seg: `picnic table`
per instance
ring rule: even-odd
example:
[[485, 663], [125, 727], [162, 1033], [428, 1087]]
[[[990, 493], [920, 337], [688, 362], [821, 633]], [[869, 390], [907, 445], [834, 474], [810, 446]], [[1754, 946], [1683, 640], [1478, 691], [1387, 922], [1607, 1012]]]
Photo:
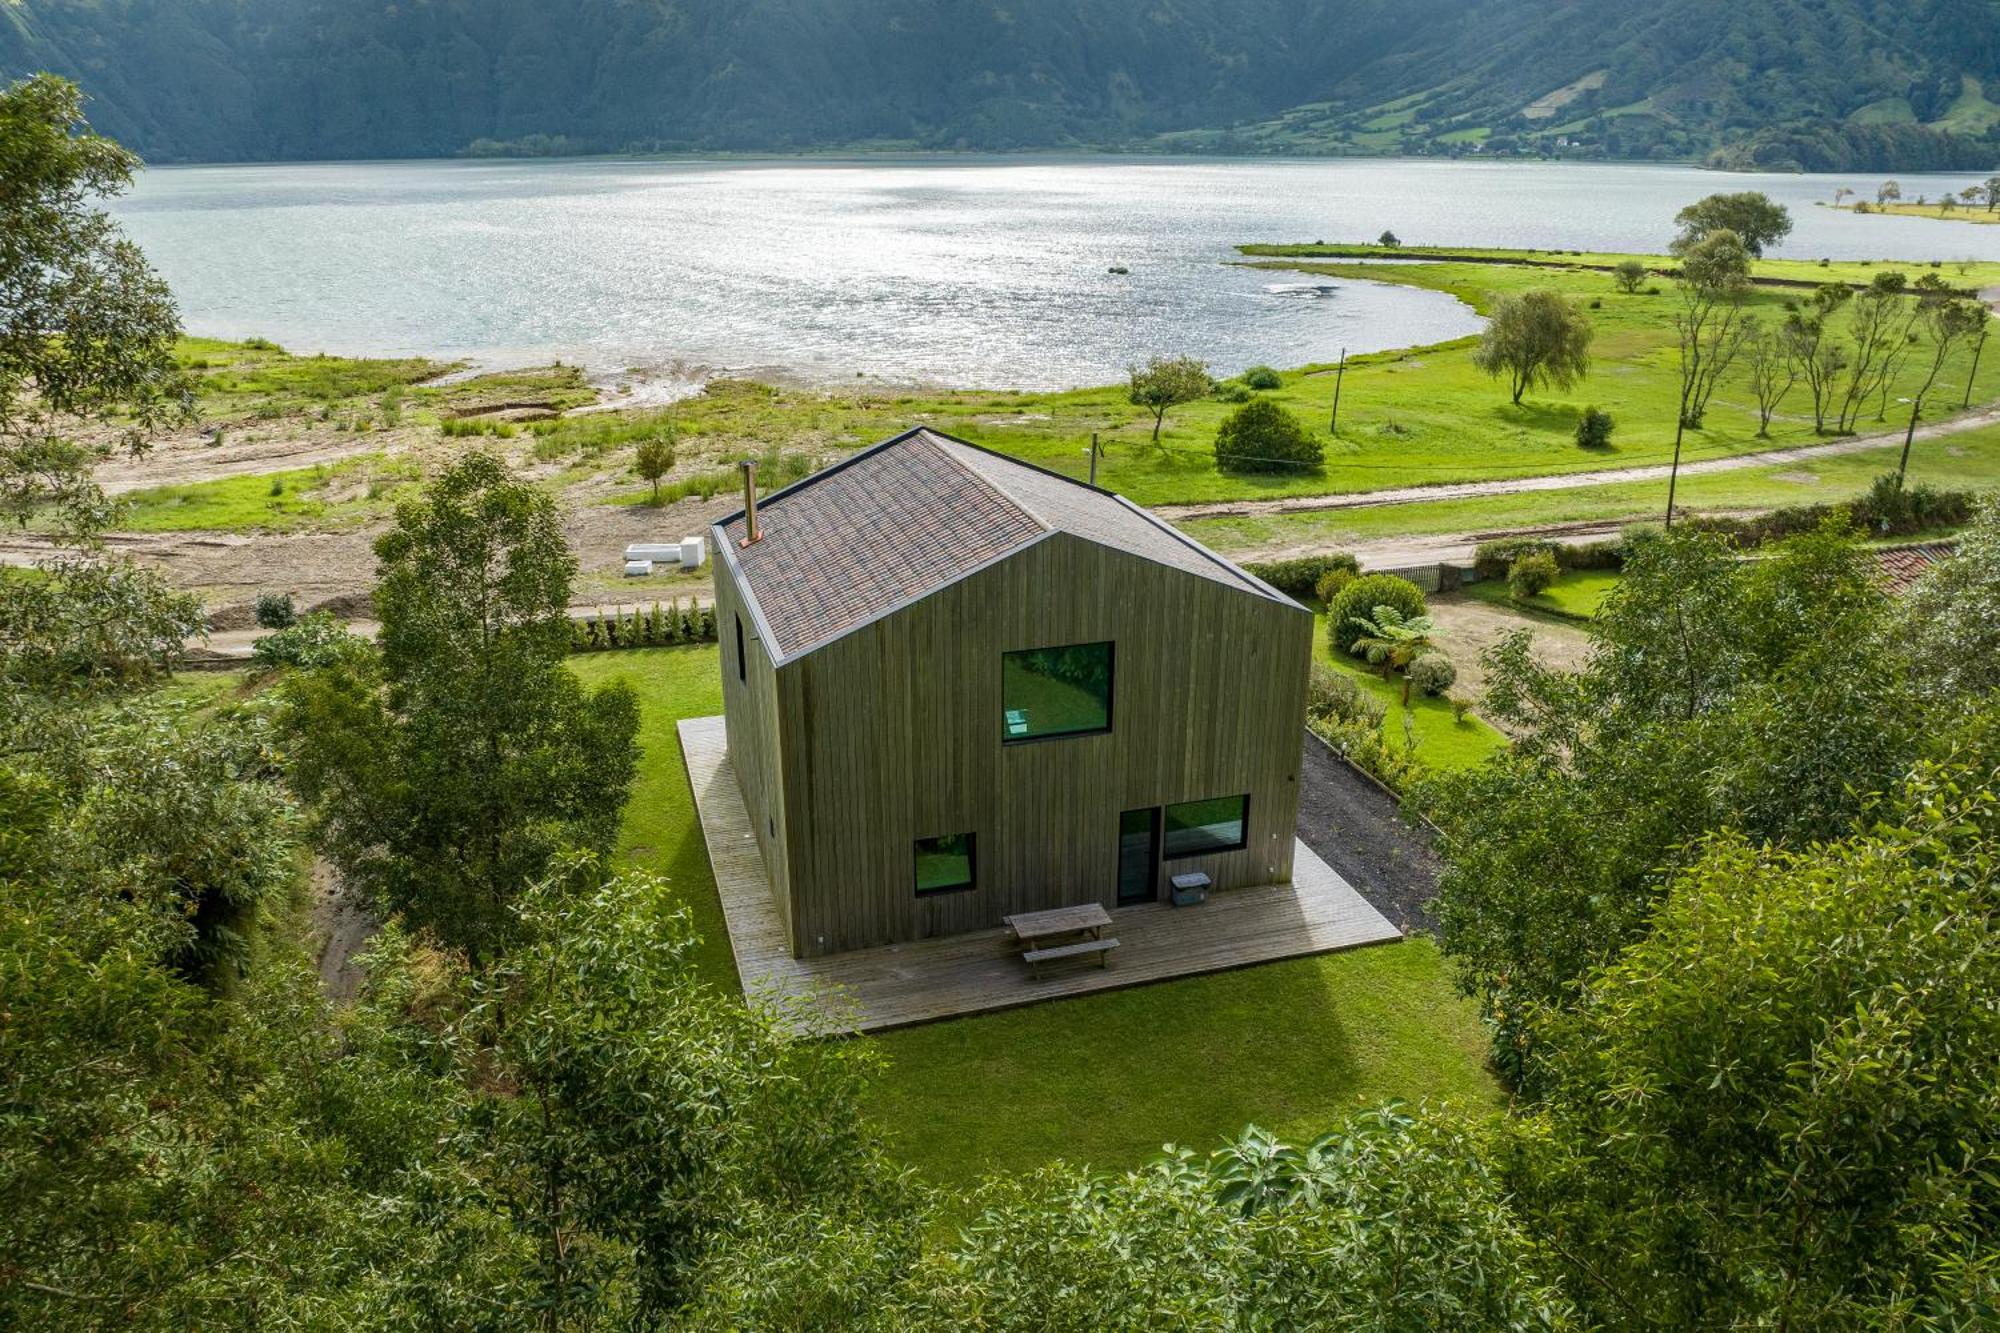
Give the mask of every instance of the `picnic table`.
[[1119, 945], [1115, 938], [1106, 938], [1102, 932], [1111, 925], [1111, 919], [1101, 904], [1094, 902], [1039, 912], [1015, 914], [1003, 919], [1023, 949], [1022, 958], [1029, 964], [1032, 976], [1039, 977], [1043, 963], [1079, 956], [1095, 956], [1100, 966], [1108, 966], [1108, 953]]

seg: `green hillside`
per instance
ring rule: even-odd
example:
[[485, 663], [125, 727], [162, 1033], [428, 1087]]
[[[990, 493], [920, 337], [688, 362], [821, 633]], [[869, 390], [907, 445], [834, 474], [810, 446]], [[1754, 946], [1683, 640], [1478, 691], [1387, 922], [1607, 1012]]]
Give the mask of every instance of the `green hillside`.
[[0, 75], [48, 68], [77, 78], [92, 95], [95, 123], [159, 161], [886, 146], [1001, 149], [1080, 146], [1234, 152], [1531, 154], [1652, 158], [1718, 157], [1723, 165], [1818, 169], [1983, 169], [2000, 163], [2000, 108], [1984, 92], [2000, 86], [2000, 0], [1671, 0], [1644, 7], [1574, 0], [1219, 0], [1199, 5], [1133, 0], [1048, 0], [948, 5], [935, 0], [264, 0], [13, 0], [0, 4]]

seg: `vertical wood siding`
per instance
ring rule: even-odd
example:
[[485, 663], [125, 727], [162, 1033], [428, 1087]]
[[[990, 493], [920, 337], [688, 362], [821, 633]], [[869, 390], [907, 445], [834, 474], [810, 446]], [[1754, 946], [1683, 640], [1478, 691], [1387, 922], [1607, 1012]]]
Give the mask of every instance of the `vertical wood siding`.
[[[729, 652], [734, 626], [725, 618], [725, 687], [732, 757], [752, 749], [738, 765], [754, 815], [776, 804], [784, 857], [767, 854], [774, 884], [787, 882], [795, 953], [807, 956], [995, 926], [1007, 914], [1092, 901], [1115, 905], [1119, 815], [1123, 810], [1248, 793], [1248, 844], [1243, 850], [1168, 862], [1158, 870], [1156, 892], [1169, 874], [1205, 870], [1218, 889], [1285, 881], [1291, 874], [1312, 617], [1303, 609], [1059, 532], [988, 568], [778, 669], [773, 692], [761, 688], [753, 653], [752, 690], [737, 687]], [[1108, 641], [1115, 643], [1112, 732], [1002, 745], [1001, 660], [1008, 650]], [[920, 898], [914, 892], [913, 841], [966, 831], [976, 835], [976, 887]], [[782, 767], [782, 797], [759, 796], [772, 755]], [[718, 605], [733, 616], [738, 598], [718, 564]], [[779, 722], [773, 736], [764, 710], [774, 708]]]
[[[788, 930], [792, 928], [788, 862], [783, 853], [787, 823], [783, 797], [777, 675], [768, 646], [761, 641], [727, 558], [719, 553], [713, 565], [716, 600], [717, 628], [728, 748], [777, 904]], [[739, 680], [735, 627], [739, 615], [743, 626], [744, 676]], [[717, 541], [728, 541], [718, 530], [711, 537]]]

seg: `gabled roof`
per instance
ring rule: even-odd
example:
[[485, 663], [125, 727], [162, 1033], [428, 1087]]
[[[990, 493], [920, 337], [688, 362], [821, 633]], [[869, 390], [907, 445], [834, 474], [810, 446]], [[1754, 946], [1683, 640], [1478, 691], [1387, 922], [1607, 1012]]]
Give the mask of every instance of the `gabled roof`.
[[1931, 566], [1955, 555], [1957, 545], [1954, 540], [1880, 549], [1876, 553], [1879, 578], [1885, 589], [1893, 595], [1905, 594]]
[[1288, 598], [1117, 495], [923, 427], [891, 438], [758, 501], [759, 543], [743, 548], [744, 516], [740, 510], [713, 526], [718, 558], [729, 562], [775, 661], [789, 660], [1061, 531], [1291, 606]]

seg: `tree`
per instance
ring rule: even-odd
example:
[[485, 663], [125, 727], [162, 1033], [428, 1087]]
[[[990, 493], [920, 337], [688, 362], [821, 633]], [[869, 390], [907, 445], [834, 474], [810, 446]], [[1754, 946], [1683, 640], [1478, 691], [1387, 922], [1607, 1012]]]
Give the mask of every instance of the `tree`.
[[1979, 203], [1984, 196], [1982, 189], [1976, 185], [1961, 190], [1958, 197], [1963, 204], [1969, 206]]
[[1847, 364], [1844, 346], [1831, 334], [1832, 318], [1852, 296], [1852, 290], [1844, 284], [1830, 283], [1819, 286], [1807, 306], [1786, 316], [1785, 338], [1811, 395], [1816, 433], [1825, 434], [1829, 416], [1834, 412], [1839, 379]]
[[1988, 212], [2000, 207], [2000, 175], [1995, 175], [1986, 179], [1981, 187], [1987, 204]]
[[1647, 280], [1648, 269], [1642, 261], [1635, 259], [1627, 259], [1619, 262], [1613, 269], [1614, 282], [1619, 291], [1628, 295], [1637, 293]]
[[1666, 514], [1667, 526], [1673, 523], [1678, 471], [1686, 429], [1700, 429], [1712, 394], [1741, 349], [1747, 330], [1741, 311], [1750, 291], [1748, 251], [1731, 231], [1717, 229], [1683, 251], [1682, 270], [1676, 284], [1681, 304], [1674, 318], [1679, 356], [1680, 394]]
[[1650, 932], [1586, 985], [1573, 1007], [1541, 1015], [1537, 1085], [1547, 1088], [1536, 1144], [1555, 1150], [1514, 1183], [1524, 1216], [1565, 1263], [1566, 1286], [1592, 1324], [1670, 1328], [1952, 1326], [1990, 1305], [1999, 1279], [1984, 1216], [2000, 1154], [2000, 946], [1991, 915], [2000, 810], [1991, 768], [1968, 761], [1920, 771], [1873, 812], [1878, 830], [1815, 846], [1776, 850], [1737, 834], [1713, 837], [1666, 888]]
[[1834, 205], [1837, 209], [1842, 206], [1845, 200], [1854, 196], [1855, 191], [1848, 187], [1842, 186], [1836, 188], [1834, 192]]
[[396, 526], [375, 544], [381, 569], [374, 600], [382, 626], [378, 653], [345, 655], [337, 665], [292, 682], [287, 716], [295, 784], [316, 809], [322, 845], [343, 874], [384, 911], [398, 912], [481, 964], [503, 950], [513, 922], [510, 905], [568, 849], [607, 852], [636, 762], [634, 696], [621, 684], [589, 694], [563, 666], [569, 643], [568, 598], [575, 567], [552, 500], [532, 485], [510, 479], [490, 453], [469, 453], [397, 510]]
[[634, 472], [642, 479], [650, 483], [652, 488], [652, 503], [658, 506], [660, 495], [660, 482], [674, 467], [676, 459], [675, 438], [670, 427], [666, 434], [642, 441], [635, 452]]
[[1714, 234], [1724, 232], [1732, 233], [1751, 257], [1760, 259], [1768, 248], [1778, 245], [1792, 230], [1792, 220], [1788, 209], [1762, 193], [1748, 192], [1714, 194], [1685, 207], [1675, 217], [1679, 232], [1671, 247], [1674, 255], [1684, 255]]
[[[1428, 614], [1406, 616], [1392, 605], [1373, 607], [1371, 615], [1354, 617], [1360, 632], [1351, 645], [1352, 652], [1381, 667], [1385, 681], [1394, 671], [1405, 671], [1412, 661], [1436, 647], [1436, 625]], [[1404, 682], [1402, 703], [1408, 706], [1410, 685], [1407, 675]]]
[[1400, 240], [1393, 231], [1385, 230], [1380, 236], [1377, 241], [1378, 246], [1385, 248], [1398, 248], [1401, 244]]
[[1158, 444], [1165, 414], [1171, 408], [1206, 397], [1213, 390], [1213, 381], [1204, 362], [1183, 356], [1171, 358], [1152, 357], [1144, 366], [1129, 367], [1128, 401], [1151, 412], [1154, 418], [1152, 442]]
[[1904, 300], [1908, 280], [1903, 273], [1892, 271], [1877, 274], [1853, 302], [1848, 335], [1852, 350], [1836, 426], [1843, 433], [1853, 432], [1868, 397], [1886, 386], [1903, 350], [1908, 346], [1910, 330], [1918, 314], [1915, 304]]
[[1893, 180], [1884, 182], [1878, 189], [1876, 199], [1878, 206], [1902, 199], [1902, 190], [1899, 183]]
[[1802, 323], [1796, 325], [1790, 321], [1775, 330], [1765, 328], [1753, 318], [1745, 320], [1747, 331], [1743, 342], [1750, 387], [1757, 403], [1760, 438], [1768, 437], [1772, 418], [1804, 374], [1804, 358], [1810, 355], [1810, 334]]
[[1981, 302], [1932, 291], [1918, 302], [1918, 318], [1926, 332], [1931, 355], [1921, 382], [1911, 393], [1909, 421], [1896, 475], [1898, 488], [1903, 485], [1915, 430], [1926, 400], [1936, 385], [1945, 365], [1958, 348], [1980, 336], [1989, 321], [1989, 311]]
[[73, 84], [46, 74], [0, 89], [0, 388], [0, 514], [24, 524], [32, 517], [50, 525], [58, 553], [42, 562], [40, 579], [0, 578], [0, 737], [53, 725], [48, 712], [59, 697], [134, 685], [169, 670], [203, 622], [199, 600], [170, 586], [159, 574], [104, 553], [98, 538], [116, 510], [91, 478], [94, 466], [117, 447], [137, 456], [153, 431], [185, 414], [188, 388], [173, 356], [179, 321], [170, 293], [95, 201], [128, 186], [136, 158], [82, 125], [82, 98]]
[[1295, 416], [1269, 399], [1256, 399], [1240, 407], [1219, 425], [1213, 446], [1217, 467], [1224, 472], [1251, 473], [1290, 473], [1317, 472], [1323, 465], [1324, 447]]
[[1844, 832], [1870, 794], [1888, 788], [1936, 734], [1908, 681], [1872, 560], [1840, 520], [1745, 563], [1719, 539], [1683, 525], [1629, 544], [1624, 577], [1588, 627], [1593, 650], [1577, 671], [1553, 669], [1537, 658], [1526, 633], [1502, 642], [1486, 659], [1485, 715], [1515, 738], [1507, 752], [1476, 770], [1432, 776], [1417, 797], [1443, 831], [1437, 916], [1460, 986], [1478, 997], [1495, 1027], [1496, 1060], [1518, 1076], [1533, 1038], [1525, 1024], [1532, 1005], [1565, 1005], [1582, 979], [1644, 933], [1666, 869], [1685, 864], [1689, 840], [1725, 826], [1792, 847]]
[[1473, 357], [1474, 365], [1492, 377], [1507, 376], [1511, 401], [1519, 406], [1526, 391], [1546, 384], [1567, 390], [1586, 374], [1589, 363], [1588, 352], [1593, 330], [1587, 315], [1555, 291], [1539, 290], [1502, 297], [1493, 311]]
[[1611, 447], [1616, 423], [1612, 415], [1591, 405], [1580, 415], [1575, 432], [1576, 443], [1580, 448], [1605, 449]]
[[1961, 534], [1955, 554], [1928, 569], [1904, 597], [1898, 610], [1895, 631], [1905, 643], [1919, 688], [1939, 700], [1989, 694], [2000, 689], [2000, 499], [1983, 500], [1970, 526]]

